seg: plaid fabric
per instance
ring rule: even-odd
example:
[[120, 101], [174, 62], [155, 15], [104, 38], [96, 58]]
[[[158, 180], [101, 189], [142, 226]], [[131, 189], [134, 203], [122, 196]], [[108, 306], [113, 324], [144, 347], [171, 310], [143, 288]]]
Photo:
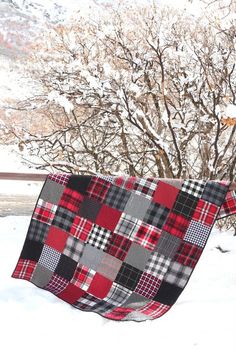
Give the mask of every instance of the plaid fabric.
[[132, 176], [107, 176], [100, 174], [92, 176], [62, 174], [49, 174], [39, 196], [19, 259], [12, 274], [13, 278], [26, 279], [40, 288], [46, 289], [74, 307], [86, 311], [93, 311], [109, 319], [125, 321], [139, 321], [152, 320], [165, 314], [176, 301], [186, 285], [203, 251], [215, 220], [236, 213], [236, 193], [229, 190], [230, 182], [205, 180], [178, 179], [139, 178]]

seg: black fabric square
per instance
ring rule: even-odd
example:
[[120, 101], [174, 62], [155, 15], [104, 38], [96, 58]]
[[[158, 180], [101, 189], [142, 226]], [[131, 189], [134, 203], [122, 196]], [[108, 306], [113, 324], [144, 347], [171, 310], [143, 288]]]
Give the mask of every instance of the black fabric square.
[[39, 259], [43, 248], [43, 244], [39, 242], [32, 240], [26, 240], [23, 247], [20, 258], [23, 259], [32, 260], [37, 262]]
[[115, 277], [115, 282], [131, 290], [134, 290], [143, 272], [140, 270], [124, 262], [121, 267], [118, 273], [116, 279]]
[[91, 220], [93, 222], [95, 222], [97, 216], [100, 209], [102, 205], [97, 201], [91, 198], [85, 197], [80, 207], [79, 212], [79, 216], [83, 217], [83, 218]]
[[72, 189], [75, 190], [81, 194], [85, 195], [89, 184], [92, 178], [92, 176], [85, 175], [83, 176], [71, 175], [68, 182], [67, 187]]
[[72, 259], [69, 257], [63, 254], [61, 254], [59, 262], [55, 270], [55, 273], [66, 279], [70, 281], [73, 276], [77, 266], [77, 262]]
[[183, 289], [173, 284], [168, 283], [164, 281], [161, 284], [157, 293], [154, 297], [153, 300], [154, 300], [166, 305], [173, 305], [176, 301], [181, 293]]
[[199, 199], [192, 195], [186, 192], [182, 191], [180, 191], [175, 202], [173, 207], [173, 211], [178, 214], [184, 215], [186, 218], [191, 219], [192, 216], [198, 203]]

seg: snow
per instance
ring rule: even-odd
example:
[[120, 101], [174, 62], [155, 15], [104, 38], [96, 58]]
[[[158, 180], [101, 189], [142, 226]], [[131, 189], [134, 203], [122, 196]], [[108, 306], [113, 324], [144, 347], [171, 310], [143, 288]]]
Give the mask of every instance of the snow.
[[[214, 229], [207, 246], [186, 288], [171, 310], [161, 318], [143, 323], [110, 321], [94, 313], [82, 312], [59, 299], [50, 293], [41, 289], [26, 281], [10, 278], [21, 251], [29, 223], [31, 217], [14, 216], [0, 218], [0, 307], [1, 345], [6, 353], [16, 351], [27, 353], [32, 352], [36, 353], [45, 351], [68, 352], [86, 348], [89, 352], [98, 351], [108, 352], [112, 348], [112, 352], [118, 352], [122, 349], [138, 352], [151, 352], [158, 347], [158, 351], [170, 352], [179, 351], [183, 353], [212, 351], [216, 353], [221, 352], [234, 353], [236, 348], [235, 336], [236, 312], [236, 269], [235, 265], [236, 251], [236, 239], [230, 232], [222, 233]], [[230, 252], [223, 253], [215, 248], [219, 245]]]

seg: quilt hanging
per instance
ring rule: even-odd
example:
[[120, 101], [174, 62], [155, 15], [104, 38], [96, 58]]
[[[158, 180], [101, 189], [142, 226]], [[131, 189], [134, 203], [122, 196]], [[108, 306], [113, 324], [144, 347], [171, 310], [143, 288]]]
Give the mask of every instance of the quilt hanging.
[[155, 319], [166, 313], [176, 301], [186, 285], [203, 251], [215, 221], [220, 218], [236, 214], [236, 192], [229, 190], [230, 182], [205, 180], [143, 178], [124, 176], [112, 177], [98, 174], [94, 175], [48, 174], [34, 210], [20, 256], [13, 273], [12, 277], [26, 280], [43, 289], [51, 292], [62, 300], [83, 311], [92, 311], [109, 319], [125, 321], [142, 321]]

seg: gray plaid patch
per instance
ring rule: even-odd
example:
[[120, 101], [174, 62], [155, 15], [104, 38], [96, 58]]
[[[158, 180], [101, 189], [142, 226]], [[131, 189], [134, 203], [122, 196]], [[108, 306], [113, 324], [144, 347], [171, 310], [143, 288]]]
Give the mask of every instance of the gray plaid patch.
[[169, 213], [169, 209], [161, 205], [155, 203], [151, 203], [149, 208], [148, 209], [144, 218], [144, 222], [155, 226], [158, 228], [162, 228], [163, 225]]
[[209, 181], [207, 182], [202, 195], [202, 199], [203, 199], [209, 202], [218, 205], [216, 206], [221, 206], [224, 201], [227, 190], [227, 186], [225, 185], [223, 185], [213, 181]]
[[99, 249], [105, 249], [106, 247], [106, 245], [112, 233], [110, 231], [95, 224], [94, 225], [89, 234], [89, 236], [87, 242]]
[[136, 218], [131, 216], [124, 213], [122, 213], [121, 217], [114, 231], [114, 233], [116, 233], [124, 236], [128, 238], [133, 239], [139, 228], [142, 223], [142, 221], [137, 219]]
[[163, 231], [159, 239], [156, 247], [155, 250], [166, 257], [173, 258], [177, 251], [180, 245], [181, 241], [181, 239], [170, 234], [164, 231]]
[[75, 217], [76, 215], [70, 211], [62, 207], [58, 207], [54, 218], [52, 224], [53, 225], [57, 226], [57, 227], [66, 231], [70, 231], [72, 225]]
[[39, 242], [44, 243], [45, 240], [47, 236], [49, 229], [50, 226], [49, 225], [32, 219], [30, 225], [29, 230], [27, 236], [28, 239], [34, 240]]
[[172, 260], [163, 255], [153, 251], [145, 267], [144, 272], [146, 272], [152, 275], [158, 277], [156, 278], [162, 279], [165, 275], [170, 265], [171, 261]]
[[69, 236], [67, 239], [65, 249], [64, 247], [63, 253], [67, 256], [78, 262], [82, 254], [84, 246], [84, 243], [72, 236]]
[[100, 301], [100, 302], [96, 304], [93, 308], [93, 311], [101, 314], [106, 313], [106, 314], [110, 311], [112, 311], [115, 307], [116, 306], [112, 304], [103, 300]]
[[129, 297], [132, 293], [132, 291], [114, 282], [111, 287], [109, 292], [105, 298], [103, 299], [114, 305], [122, 305]]
[[51, 271], [54, 272], [57, 266], [60, 259], [61, 253], [56, 250], [46, 245], [44, 245], [41, 255], [39, 259], [38, 263], [45, 267]]
[[113, 208], [123, 211], [129, 198], [131, 193], [128, 191], [119, 187], [112, 185], [109, 189], [109, 190], [105, 198], [104, 203]]
[[183, 288], [186, 284], [193, 270], [191, 267], [185, 266], [180, 263], [176, 262], [172, 262], [167, 273], [166, 274], [164, 278], [165, 281], [169, 283], [174, 284], [179, 287]]

